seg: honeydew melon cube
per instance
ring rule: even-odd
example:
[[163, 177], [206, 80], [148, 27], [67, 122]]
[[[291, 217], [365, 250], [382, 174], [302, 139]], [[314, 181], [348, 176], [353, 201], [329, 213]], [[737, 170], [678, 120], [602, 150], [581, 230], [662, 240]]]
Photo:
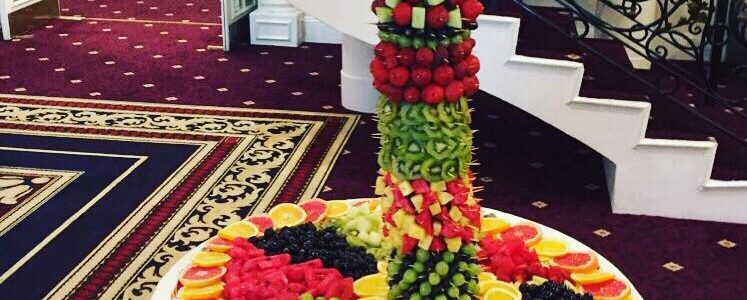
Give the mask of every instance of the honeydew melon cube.
[[454, 198], [454, 196], [447, 192], [438, 192], [437, 195], [437, 197], [441, 205], [445, 205], [452, 201]]
[[451, 252], [458, 252], [461, 247], [462, 243], [462, 241], [460, 237], [456, 237], [454, 238], [447, 238], [445, 241], [447, 245], [447, 249]]
[[440, 203], [434, 203], [429, 206], [430, 213], [433, 215], [436, 215], [441, 212], [441, 207]]
[[446, 191], [447, 187], [447, 186], [445, 181], [441, 181], [437, 182], [432, 182], [430, 185], [430, 189], [434, 192], [441, 192]]
[[393, 194], [393, 193], [390, 189], [386, 189], [384, 195], [384, 197], [382, 197], [382, 205], [384, 206], [384, 210], [388, 210], [393, 204], [394, 199]]
[[462, 21], [460, 9], [457, 7], [449, 12], [448, 14], [449, 18], [447, 25], [453, 28], [462, 28]]
[[368, 239], [369, 245], [376, 246], [380, 246], [382, 242], [383, 238], [383, 236], [380, 232], [376, 231], [374, 231], [369, 234], [369, 241]]
[[424, 199], [422, 195], [418, 194], [415, 195], [410, 198], [410, 199], [414, 206], [417, 212], [418, 213], [419, 213], [423, 210], [422, 208], [422, 204]]
[[411, 27], [412, 27], [416, 29], [425, 29], [426, 9], [423, 7], [414, 7], [412, 8], [412, 12]]
[[376, 179], [375, 190], [374, 194], [377, 195], [384, 195], [385, 192], [387, 188], [386, 187], [385, 181], [383, 176], [378, 176]]
[[424, 239], [426, 237], [426, 233], [424, 229], [420, 226], [416, 224], [412, 224], [408, 230], [408, 235], [413, 238], [420, 240]]
[[397, 6], [401, 1], [402, 0], [385, 0], [385, 4], [391, 8], [393, 8]]
[[441, 222], [437, 221], [436, 220], [433, 224], [433, 230], [434, 236], [436, 236], [440, 235], [442, 229], [442, 225]]
[[405, 180], [399, 183], [398, 186], [401, 192], [404, 196], [408, 196], [413, 193], [414, 190], [410, 182]]
[[423, 249], [425, 250], [429, 250], [431, 244], [434, 238], [433, 236], [427, 236], [423, 239], [419, 240], [418, 246]]
[[387, 7], [376, 7], [376, 14], [379, 20], [379, 22], [383, 23], [387, 23], [392, 22], [392, 9]]
[[458, 207], [454, 206], [452, 206], [449, 212], [449, 215], [453, 221], [461, 223], [461, 221], [463, 218], [463, 216], [461, 212]]
[[435, 6], [440, 4], [444, 2], [446, 0], [428, 0], [427, 2], [429, 6]]

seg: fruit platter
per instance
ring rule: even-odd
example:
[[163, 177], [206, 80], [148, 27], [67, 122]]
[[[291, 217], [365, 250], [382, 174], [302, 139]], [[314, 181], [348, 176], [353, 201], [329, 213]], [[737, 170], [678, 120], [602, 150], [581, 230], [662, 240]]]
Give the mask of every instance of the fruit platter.
[[[214, 237], [189, 252], [179, 260], [159, 283], [152, 300], [225, 299], [323, 299], [456, 299], [464, 299], [459, 294], [472, 289], [479, 299], [642, 299], [628, 279], [611, 263], [580, 242], [556, 230], [513, 215], [486, 208], [482, 210], [481, 241], [475, 249], [478, 259], [476, 264], [455, 262], [467, 258], [459, 253], [442, 255], [419, 248], [413, 250], [414, 257], [410, 259], [390, 254], [392, 249], [380, 233], [383, 228], [381, 198], [339, 201], [309, 200], [298, 205], [280, 204], [265, 215], [251, 217], [225, 227]], [[393, 296], [387, 282], [397, 280], [417, 287], [417, 292], [404, 297]], [[452, 265], [465, 268], [470, 276], [462, 278], [448, 268]], [[540, 298], [540, 293], [558, 292], [554, 298]], [[433, 272], [425, 273], [424, 267], [431, 264], [435, 266]]]

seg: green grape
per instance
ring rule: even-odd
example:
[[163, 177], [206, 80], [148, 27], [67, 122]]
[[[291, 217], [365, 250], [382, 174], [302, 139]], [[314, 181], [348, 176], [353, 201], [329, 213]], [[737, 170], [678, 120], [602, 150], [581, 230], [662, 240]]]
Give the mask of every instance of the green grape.
[[412, 294], [409, 299], [412, 300], [421, 300], [423, 299], [420, 294]]
[[446, 275], [449, 271], [449, 267], [448, 264], [442, 261], [436, 264], [435, 269], [438, 274], [442, 276]]
[[476, 275], [480, 273], [482, 270], [480, 266], [477, 264], [473, 263], [469, 266], [470, 268], [469, 273], [472, 275]]
[[442, 256], [442, 260], [447, 263], [451, 263], [454, 259], [455, 257], [454, 253], [450, 252], [446, 251], [448, 252], [444, 252]]
[[327, 300], [325, 298], [320, 296], [321, 297], [316, 297], [315, 300]]
[[423, 272], [425, 267], [423, 263], [421, 262], [415, 262], [417, 263], [413, 264], [412, 269], [419, 273]]
[[409, 289], [410, 285], [410, 283], [404, 280], [401, 280], [397, 285], [398, 288], [402, 291], [407, 291]]
[[300, 300], [314, 300], [314, 298], [312, 294], [307, 293], [303, 294], [300, 298]]
[[432, 285], [436, 285], [440, 283], [441, 279], [441, 277], [436, 273], [430, 273], [428, 277], [428, 282]]
[[437, 296], [436, 296], [434, 300], [446, 300], [448, 299], [447, 296], [443, 295], [439, 295]]
[[476, 280], [471, 280], [467, 283], [467, 287], [468, 291], [474, 294], [477, 294], [479, 291], [479, 286]]
[[416, 253], [416, 260], [419, 262], [427, 262], [430, 257], [430, 255], [428, 251], [419, 248]]
[[461, 249], [461, 252], [469, 256], [474, 256], [476, 253], [476, 249], [474, 245], [470, 244], [468, 244]]
[[399, 285], [395, 285], [390, 288], [389, 293], [390, 296], [394, 296], [394, 297], [398, 296], [402, 293], [402, 289], [400, 289]]
[[329, 299], [327, 300], [341, 300], [341, 299], [337, 297], [333, 297]]
[[465, 284], [465, 276], [460, 273], [456, 273], [458, 274], [454, 274], [451, 281], [454, 285], [459, 286]]
[[470, 296], [466, 294], [462, 294], [459, 298], [459, 300], [470, 300], [472, 299], [471, 296]]
[[462, 261], [458, 263], [458, 270], [462, 272], [464, 272], [468, 270], [469, 269], [469, 265], [466, 262]]
[[400, 269], [400, 263], [397, 263], [393, 262], [389, 264], [387, 268], [388, 274], [398, 274]]
[[459, 288], [452, 286], [448, 289], [447, 293], [449, 297], [454, 298], [458, 298], [460, 294]]
[[431, 285], [427, 282], [423, 282], [419, 287], [419, 294], [424, 297], [428, 296], [431, 293], [432, 289]]
[[403, 276], [403, 281], [410, 283], [412, 283], [416, 281], [417, 279], [417, 275], [415, 271], [411, 269], [410, 269], [406, 271], [405, 272]]

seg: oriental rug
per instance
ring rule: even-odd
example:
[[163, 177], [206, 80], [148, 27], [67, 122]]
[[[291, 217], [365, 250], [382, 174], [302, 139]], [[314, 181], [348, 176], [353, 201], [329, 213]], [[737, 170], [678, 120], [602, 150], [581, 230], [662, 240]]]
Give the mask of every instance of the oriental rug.
[[128, 102], [8, 95], [0, 95], [0, 247], [4, 257], [0, 261], [0, 294], [11, 299], [148, 299], [159, 279], [183, 253], [215, 234], [218, 229], [247, 215], [262, 212], [278, 202], [294, 202], [317, 195], [358, 120], [358, 116], [345, 114], [134, 103]]

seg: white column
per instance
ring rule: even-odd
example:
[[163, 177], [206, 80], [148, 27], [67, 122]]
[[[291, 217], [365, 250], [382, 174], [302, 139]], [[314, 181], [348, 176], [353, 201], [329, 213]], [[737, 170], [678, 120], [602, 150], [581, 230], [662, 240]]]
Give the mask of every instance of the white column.
[[342, 34], [342, 57], [341, 86], [342, 106], [348, 109], [359, 112], [370, 113], [374, 113], [379, 95], [378, 91], [372, 87], [373, 79], [369, 69], [370, 60], [374, 57], [373, 46], [349, 35]]
[[304, 29], [303, 24], [303, 13], [292, 6], [285, 0], [259, 0], [258, 9], [250, 13], [250, 21], [251, 43], [257, 45], [262, 45], [285, 46], [296, 47], [303, 42]]

